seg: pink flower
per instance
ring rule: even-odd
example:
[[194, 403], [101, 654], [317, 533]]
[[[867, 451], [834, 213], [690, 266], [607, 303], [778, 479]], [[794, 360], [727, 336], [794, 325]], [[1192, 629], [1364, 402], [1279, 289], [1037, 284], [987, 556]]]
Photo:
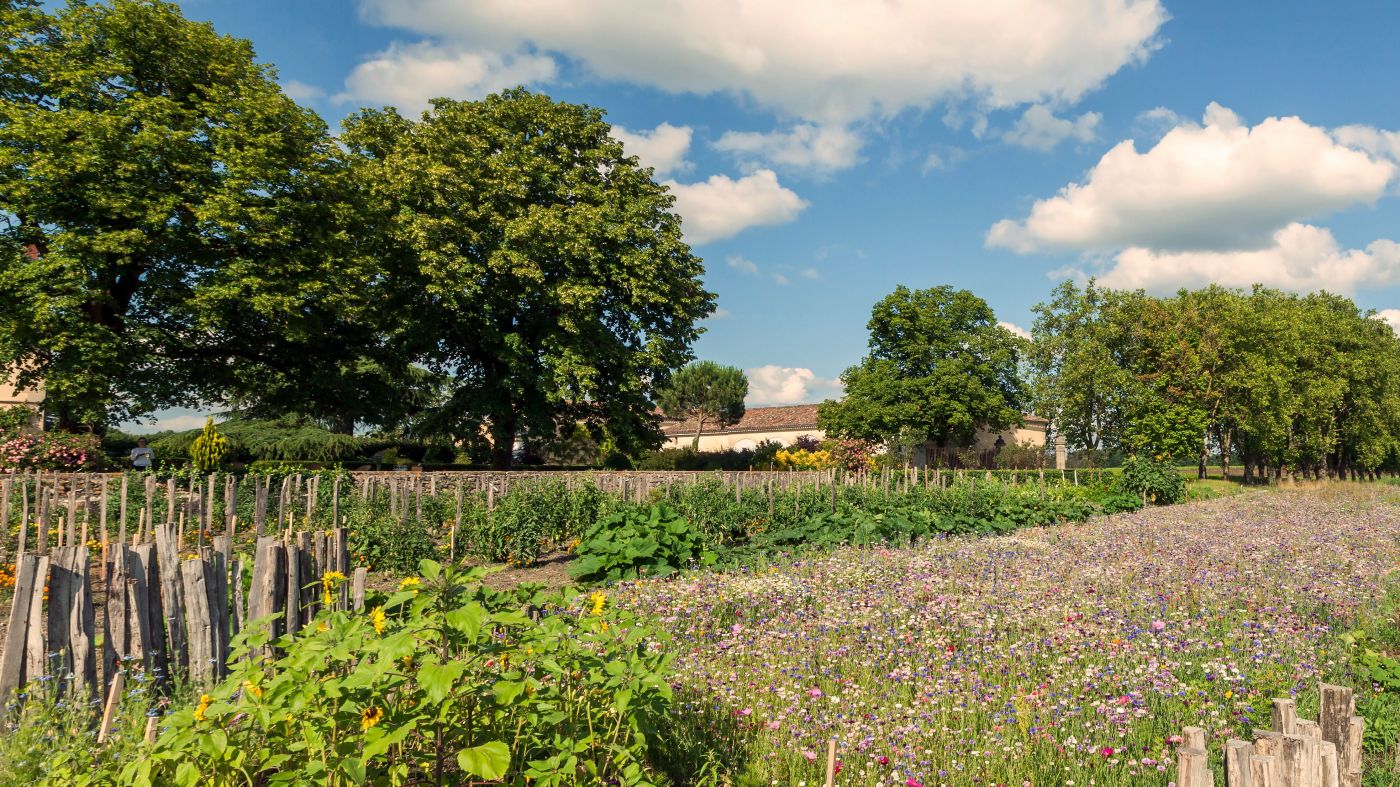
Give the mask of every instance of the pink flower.
[[819, 698], [823, 696], [823, 692], [818, 688], [813, 688], [807, 693], [813, 698]]
[[812, 751], [804, 750], [801, 755], [809, 762], [815, 762], [817, 758], [817, 754]]
[[1165, 621], [1159, 620], [1154, 620], [1151, 624], [1151, 629], [1155, 632], [1160, 632], [1165, 629], [1166, 625]]
[[1113, 748], [1109, 746], [1105, 746], [1100, 749], [1100, 755], [1106, 758], [1112, 757], [1115, 752]]
[[922, 783], [910, 777], [905, 783], [906, 787], [923, 787]]
[[753, 712], [751, 708], [745, 708], [738, 711], [736, 715], [743, 717], [751, 716]]
[[882, 755], [876, 758], [876, 762], [880, 765], [884, 766], [889, 764], [890, 760], [887, 756]]
[[777, 721], [768, 721], [765, 726], [770, 730], [777, 731], [781, 726], [781, 722]]

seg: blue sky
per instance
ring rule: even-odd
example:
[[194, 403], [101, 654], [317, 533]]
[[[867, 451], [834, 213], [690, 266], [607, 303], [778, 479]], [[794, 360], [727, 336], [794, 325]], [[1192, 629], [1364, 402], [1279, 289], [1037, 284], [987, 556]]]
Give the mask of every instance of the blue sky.
[[891, 2], [887, 0], [300, 0], [184, 0], [186, 14], [253, 42], [260, 60], [275, 64], [288, 92], [335, 124], [355, 107], [391, 104], [415, 112], [434, 94], [469, 99], [521, 82], [556, 98], [605, 108], [629, 149], [673, 183], [684, 224], [722, 309], [696, 347], [697, 355], [751, 370], [752, 404], [814, 401], [833, 394], [833, 379], [863, 354], [870, 306], [896, 286], [955, 285], [985, 297], [1002, 321], [1029, 327], [1030, 307], [1066, 276], [1096, 275], [1111, 284], [1164, 292], [1213, 281], [1242, 287], [1257, 282], [1302, 291], [1326, 287], [1380, 311], [1400, 305], [1400, 109], [1394, 79], [1400, 72], [1400, 4], [1151, 0], [1034, 0]]

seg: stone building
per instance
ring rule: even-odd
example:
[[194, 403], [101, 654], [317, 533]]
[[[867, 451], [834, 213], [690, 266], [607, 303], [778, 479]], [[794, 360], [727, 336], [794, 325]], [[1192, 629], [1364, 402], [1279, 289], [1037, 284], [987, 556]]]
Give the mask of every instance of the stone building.
[[[724, 427], [708, 425], [701, 432], [698, 450], [707, 452], [752, 450], [765, 441], [774, 441], [789, 447], [797, 437], [808, 435], [821, 440], [826, 434], [817, 427], [817, 404], [748, 408], [739, 423]], [[1021, 426], [998, 432], [987, 429], [978, 431], [972, 447], [983, 460], [994, 456], [999, 448], [1009, 445], [1029, 445], [1042, 449], [1046, 448], [1048, 420], [1028, 413]], [[666, 420], [662, 425], [665, 441], [662, 448], [689, 448], [695, 437], [694, 420]], [[923, 466], [939, 453], [949, 451], [930, 444], [915, 454], [913, 464]]]

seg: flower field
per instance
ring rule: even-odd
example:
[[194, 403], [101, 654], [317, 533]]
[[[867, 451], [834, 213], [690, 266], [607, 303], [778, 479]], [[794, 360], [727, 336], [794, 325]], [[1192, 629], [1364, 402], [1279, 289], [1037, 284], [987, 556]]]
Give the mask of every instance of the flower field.
[[1349, 656], [1343, 636], [1373, 609], [1400, 568], [1400, 509], [1374, 488], [1261, 493], [1095, 519], [1091, 524], [1029, 529], [1001, 538], [942, 538], [909, 550], [849, 549], [738, 573], [699, 573], [672, 580], [625, 583], [608, 597], [670, 634], [677, 691], [674, 768], [717, 772], [737, 784], [820, 785], [828, 739], [837, 738], [842, 785], [1167, 785], [1174, 777], [1175, 737], [1185, 724], [1205, 727], [1216, 761], [1224, 739], [1268, 724], [1270, 697], [1295, 695], [1302, 712], [1314, 712], [1319, 679], [1341, 680]]

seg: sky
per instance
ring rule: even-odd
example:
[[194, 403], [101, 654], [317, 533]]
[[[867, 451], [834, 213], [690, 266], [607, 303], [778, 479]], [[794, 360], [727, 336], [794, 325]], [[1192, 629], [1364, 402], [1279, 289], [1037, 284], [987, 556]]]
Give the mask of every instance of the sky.
[[[617, 137], [671, 187], [689, 244], [706, 262], [705, 282], [720, 306], [695, 347], [696, 356], [744, 368], [750, 377], [750, 406], [818, 401], [839, 394], [838, 375], [865, 354], [870, 307], [897, 286], [966, 288], [985, 299], [1013, 331], [1030, 328], [1033, 306], [1066, 277], [1161, 293], [1212, 283], [1340, 292], [1400, 326], [1400, 107], [1393, 82], [1400, 73], [1400, 3], [1172, 0], [414, 0], [182, 0], [186, 15], [253, 42], [259, 60], [274, 65], [287, 94], [319, 112], [333, 129], [357, 107], [389, 105], [416, 114], [436, 95], [469, 100], [515, 85], [604, 109]], [[196, 427], [203, 418], [177, 410], [145, 428]]]

